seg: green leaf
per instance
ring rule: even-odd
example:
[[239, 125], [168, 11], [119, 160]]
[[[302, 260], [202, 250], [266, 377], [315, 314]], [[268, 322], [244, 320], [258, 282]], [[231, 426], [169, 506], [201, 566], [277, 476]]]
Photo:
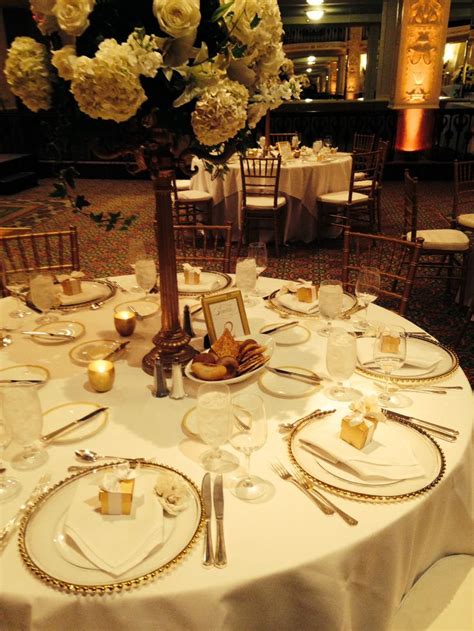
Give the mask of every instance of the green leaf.
[[238, 59], [243, 57], [247, 49], [247, 45], [235, 45], [232, 49], [232, 54], [235, 59]]
[[67, 184], [74, 190], [75, 186], [74, 178], [78, 176], [79, 174], [75, 168], [73, 167], [68, 167], [64, 169], [63, 168], [60, 172], [62, 178], [63, 177]]
[[225, 4], [220, 6], [212, 15], [211, 18], [211, 22], [217, 22], [227, 11], [234, 3], [234, 0], [230, 0], [229, 2]]
[[82, 195], [77, 195], [75, 199], [74, 204], [78, 210], [91, 205], [89, 201]]
[[257, 14], [255, 14], [255, 15], [251, 22], [250, 23], [250, 27], [253, 29], [257, 27], [261, 21], [261, 17]]
[[49, 197], [54, 198], [59, 198], [63, 199], [67, 197], [67, 190], [64, 184], [60, 182], [54, 182], [53, 185], [55, 189], [55, 190], [50, 193]]
[[92, 221], [99, 224], [103, 222], [104, 220], [103, 214], [102, 212], [98, 213], [95, 213], [91, 212], [90, 215]]

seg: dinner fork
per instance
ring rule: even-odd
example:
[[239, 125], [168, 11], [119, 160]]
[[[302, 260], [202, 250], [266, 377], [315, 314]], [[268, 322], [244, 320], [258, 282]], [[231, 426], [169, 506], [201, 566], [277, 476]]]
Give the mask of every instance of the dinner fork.
[[344, 521], [352, 526], [359, 524], [357, 520], [346, 513], [341, 509], [337, 506], [324, 495], [317, 490], [300, 472], [296, 472], [296, 477], [301, 484], [306, 488], [311, 491], [318, 496], [339, 514]]
[[271, 463], [273, 470], [283, 479], [291, 482], [299, 489], [309, 497], [317, 504], [321, 511], [328, 515], [334, 514], [334, 509], [327, 504], [322, 501], [312, 490], [307, 488], [300, 483], [280, 462]]

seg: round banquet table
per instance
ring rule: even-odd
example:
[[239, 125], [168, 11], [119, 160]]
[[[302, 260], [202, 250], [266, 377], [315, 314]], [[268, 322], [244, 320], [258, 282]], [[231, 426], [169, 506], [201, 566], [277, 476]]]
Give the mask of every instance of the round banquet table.
[[[317, 237], [317, 212], [316, 197], [322, 194], [344, 190], [349, 186], [352, 159], [350, 154], [339, 153], [323, 161], [297, 159], [282, 161], [279, 186], [279, 191], [287, 198], [283, 242], [298, 240], [308, 243]], [[217, 225], [231, 220], [234, 225], [234, 238], [238, 236], [241, 226], [242, 186], [239, 161], [235, 158], [227, 162], [228, 172], [222, 177], [214, 177], [204, 169], [202, 161], [195, 159], [193, 163], [199, 170], [191, 179], [191, 188], [208, 192], [213, 198], [212, 221]]]
[[[360, 522], [352, 528], [337, 515], [326, 516], [304, 494], [274, 473], [269, 464], [276, 459], [289, 465], [286, 442], [277, 428], [280, 422], [294, 420], [319, 407], [325, 409], [348, 405], [328, 400], [321, 389], [306, 398], [287, 399], [271, 396], [260, 389], [257, 376], [231, 387], [232, 393], [247, 391], [259, 393], [264, 398], [268, 420], [268, 442], [252, 456], [252, 471], [272, 483], [275, 491], [263, 502], [247, 503], [230, 494], [229, 485], [238, 472], [224, 474], [225, 517], [224, 524], [229, 565], [221, 569], [205, 569], [202, 564], [202, 537], [180, 562], [154, 580], [133, 590], [103, 595], [83, 595], [58, 591], [38, 579], [23, 563], [13, 538], [3, 551], [0, 581], [0, 628], [6, 631], [83, 629], [124, 631], [181, 630], [185, 629], [226, 631], [290, 629], [384, 631], [405, 592], [432, 563], [447, 554], [474, 553], [472, 534], [472, 392], [461, 368], [445, 382], [464, 387], [443, 396], [410, 392], [413, 404], [401, 411], [460, 430], [457, 442], [437, 441], [445, 454], [447, 467], [444, 477], [432, 490], [414, 499], [386, 504], [364, 503], [329, 494], [331, 499]], [[116, 385], [105, 394], [92, 393], [87, 384], [86, 368], [72, 363], [68, 353], [77, 341], [47, 346], [14, 332], [12, 345], [0, 351], [1, 368], [19, 364], [39, 364], [50, 370], [51, 379], [38, 390], [43, 411], [63, 403], [86, 400], [110, 407], [106, 426], [92, 437], [67, 444], [48, 445], [49, 461], [41, 467], [30, 471], [9, 471], [22, 481], [22, 494], [0, 505], [2, 525], [28, 496], [41, 474], [49, 470], [55, 483], [68, 477], [67, 466], [78, 463], [72, 450], [85, 446], [103, 454], [152, 458], [187, 475], [200, 488], [204, 471], [197, 460], [206, 446], [184, 433], [181, 419], [195, 405], [197, 385], [185, 378], [186, 399], [153, 398], [152, 379], [140, 369], [141, 359], [159, 325], [159, 314], [139, 322], [126, 353], [116, 360]], [[290, 363], [308, 367], [324, 375], [325, 339], [315, 333], [317, 320], [306, 321], [312, 336], [299, 346], [277, 346], [271, 363]], [[83, 309], [60, 317], [82, 322], [87, 329], [80, 341], [116, 337], [112, 322], [113, 304], [136, 298], [138, 294], [117, 292], [100, 310]], [[264, 323], [285, 322], [260, 299], [247, 310], [252, 333], [257, 332]], [[369, 307], [369, 318], [400, 323], [402, 318], [373, 304]], [[349, 381], [369, 394], [375, 392], [370, 380], [356, 374]], [[281, 286], [283, 281], [260, 278], [261, 287], [269, 292]], [[8, 297], [0, 302], [4, 326], [14, 301]], [[19, 448], [10, 444], [5, 453], [5, 463]], [[119, 277], [119, 282], [131, 288], [134, 277]], [[195, 333], [203, 332], [205, 324], [194, 318]], [[34, 327], [32, 319], [21, 327]]]

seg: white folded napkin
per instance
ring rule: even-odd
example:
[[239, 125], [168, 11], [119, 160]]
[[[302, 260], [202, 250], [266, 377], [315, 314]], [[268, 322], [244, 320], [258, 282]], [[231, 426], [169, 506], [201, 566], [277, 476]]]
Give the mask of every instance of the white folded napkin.
[[60, 291], [58, 295], [61, 305], [73, 305], [78, 303], [100, 299], [105, 296], [104, 286], [81, 280], [81, 292], [73, 295], [67, 295]]
[[[441, 361], [442, 357], [437, 351], [423, 350], [423, 356], [419, 355], [420, 349], [412, 348], [408, 339], [407, 344], [407, 355], [404, 364], [396, 373], [403, 372], [404, 366], [409, 367], [418, 368], [426, 370], [433, 368]], [[360, 366], [369, 365], [374, 364], [373, 353], [375, 338], [362, 338], [357, 339], [357, 355]]]
[[99, 568], [115, 576], [119, 576], [139, 563], [158, 545], [163, 541], [163, 509], [153, 490], [155, 480], [153, 476], [140, 475], [139, 470], [135, 485], [131, 515], [104, 515], [100, 512], [99, 493], [99, 485], [86, 480], [79, 483], [74, 499], [67, 512], [63, 532], [74, 541], [86, 558]]
[[187, 291], [191, 292], [194, 291], [203, 292], [212, 291], [219, 288], [219, 282], [216, 280], [211, 278], [205, 282], [202, 274], [199, 284], [193, 284], [193, 285], [185, 283], [183, 273], [177, 273], [178, 291]]
[[340, 438], [340, 420], [321, 425], [310, 426], [304, 433], [304, 439], [314, 443], [321, 451], [329, 456], [328, 460], [334, 460], [344, 464], [363, 480], [401, 480], [419, 477], [425, 475], [425, 470], [416, 458], [409, 441], [387, 423], [378, 423], [372, 440], [367, 446], [360, 450], [347, 443]]
[[277, 296], [277, 301], [282, 305], [292, 310], [297, 311], [304, 313], [308, 313], [313, 311], [317, 312], [316, 308], [318, 304], [318, 300], [317, 299], [311, 303], [301, 302], [297, 299], [296, 294], [291, 292], [285, 293], [280, 292]]

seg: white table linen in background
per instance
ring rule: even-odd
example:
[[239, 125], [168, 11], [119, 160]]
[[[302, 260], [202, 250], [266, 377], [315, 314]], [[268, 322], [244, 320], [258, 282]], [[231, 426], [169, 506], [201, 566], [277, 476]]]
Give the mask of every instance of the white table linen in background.
[[[393, 611], [418, 576], [436, 560], [448, 554], [474, 553], [472, 537], [472, 393], [461, 369], [449, 379], [449, 384], [465, 386], [463, 392], [453, 391], [444, 396], [409, 393], [414, 405], [401, 411], [458, 429], [461, 437], [454, 443], [438, 441], [447, 459], [446, 477], [430, 492], [418, 498], [388, 505], [360, 503], [333, 496], [329, 497], [360, 521], [352, 528], [336, 515], [326, 517], [301, 491], [277, 477], [268, 464], [277, 459], [287, 464], [287, 444], [278, 431], [279, 422], [294, 420], [319, 407], [346, 409], [346, 405], [328, 400], [321, 390], [306, 398], [286, 400], [262, 393], [256, 377], [230, 388], [234, 394], [243, 390], [260, 394], [265, 400], [269, 428], [267, 444], [252, 456], [252, 470], [275, 485], [275, 495], [265, 502], [250, 504], [237, 499], [228, 490], [229, 480], [243, 470], [225, 475], [225, 531], [229, 563], [225, 569], [205, 569], [202, 565], [202, 538], [180, 564], [150, 584], [126, 593], [89, 597], [58, 592], [37, 579], [22, 563], [14, 540], [2, 552], [0, 580], [0, 630], [5, 631], [80, 631], [181, 630], [212, 631], [272, 631], [280, 628], [307, 631], [385, 631]], [[197, 459], [207, 447], [185, 436], [180, 426], [184, 414], [196, 404], [197, 384], [185, 380], [186, 400], [156, 399], [151, 395], [152, 379], [141, 370], [141, 359], [159, 325], [158, 314], [138, 323], [126, 354], [116, 362], [116, 385], [109, 393], [95, 394], [87, 386], [86, 368], [73, 364], [67, 355], [74, 342], [47, 347], [15, 333], [13, 345], [0, 351], [0, 364], [40, 363], [51, 371], [51, 380], [38, 391], [43, 410], [68, 401], [91, 401], [110, 406], [108, 425], [97, 434], [81, 441], [48, 446], [49, 462], [38, 470], [14, 472], [24, 485], [20, 497], [0, 506], [0, 526], [14, 513], [44, 471], [51, 471], [55, 482], [66, 478], [69, 464], [76, 464], [73, 449], [90, 447], [100, 453], [154, 458], [187, 474], [199, 487], [204, 473]], [[325, 339], [314, 333], [306, 343], [293, 347], [276, 346], [271, 365], [297, 364], [325, 374]], [[99, 311], [83, 310], [60, 317], [83, 322], [88, 329], [80, 341], [117, 337], [113, 325], [113, 306], [130, 296], [119, 293]], [[258, 331], [265, 323], [278, 322], [278, 315], [260, 304], [247, 310], [252, 333]], [[402, 318], [371, 304], [368, 319], [407, 324]], [[373, 394], [370, 381], [356, 375], [349, 382]], [[283, 282], [261, 278], [262, 289], [275, 290]], [[203, 324], [194, 318], [194, 331], [203, 333]], [[6, 453], [6, 462], [18, 449], [11, 444]], [[122, 277], [119, 282], [132, 286], [134, 277]]]
[[[339, 154], [333, 159], [318, 162], [314, 159], [306, 161], [301, 159], [288, 161], [281, 164], [279, 191], [287, 197], [286, 218], [283, 238], [284, 242], [295, 240], [310, 242], [317, 237], [317, 227], [316, 222], [317, 214], [316, 197], [323, 194], [347, 189], [349, 184], [352, 160], [350, 154]], [[238, 235], [242, 220], [240, 209], [242, 201], [242, 187], [239, 161], [234, 159], [228, 163], [229, 171], [222, 177], [212, 178], [211, 174], [204, 169], [200, 160], [195, 159], [194, 164], [200, 168], [191, 180], [191, 188], [209, 192], [213, 198], [213, 222], [217, 224], [234, 221], [234, 238]]]

